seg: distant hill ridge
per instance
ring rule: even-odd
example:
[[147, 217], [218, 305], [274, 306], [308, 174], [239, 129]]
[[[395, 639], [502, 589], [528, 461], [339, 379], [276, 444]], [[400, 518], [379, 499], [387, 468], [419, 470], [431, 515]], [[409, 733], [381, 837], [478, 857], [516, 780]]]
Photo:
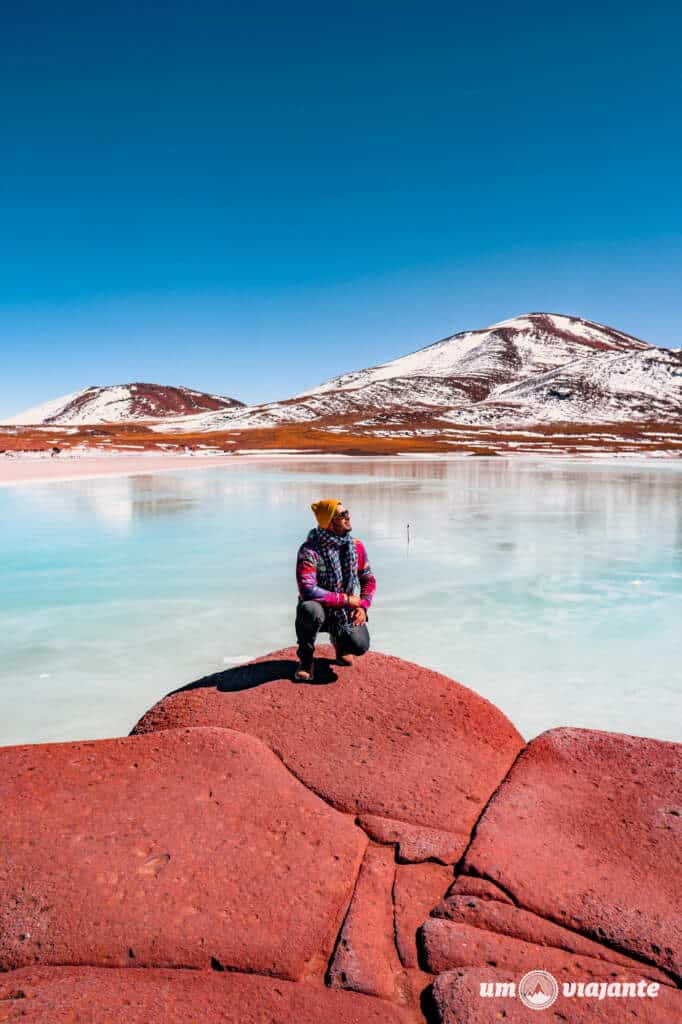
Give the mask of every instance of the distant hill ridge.
[[332, 430], [339, 426], [407, 437], [449, 428], [457, 424], [490, 426], [558, 422], [584, 423], [679, 418], [682, 414], [682, 353], [651, 345], [622, 331], [577, 317], [537, 312], [521, 315], [480, 330], [460, 332], [397, 359], [336, 377], [292, 399], [168, 422], [165, 427], [181, 431], [261, 428], [293, 423], [316, 425]]
[[460, 332], [392, 361], [343, 374], [299, 395], [277, 402], [248, 406], [235, 400], [185, 389], [138, 384], [86, 389], [15, 416], [6, 423], [94, 423], [157, 420], [157, 430], [180, 432], [239, 430], [300, 423], [328, 427], [351, 422], [363, 430], [400, 429], [406, 436], [427, 426], [431, 430], [456, 424], [501, 426], [505, 424], [563, 422], [583, 423], [678, 418], [682, 415], [682, 351], [657, 347], [619, 330], [578, 317], [532, 311], [482, 329]]
[[9, 424], [64, 424], [75, 425], [105, 423], [115, 423], [173, 417], [240, 407], [244, 404], [232, 398], [210, 394], [183, 387], [134, 382], [129, 384], [105, 386], [92, 386], [52, 400], [5, 420]]

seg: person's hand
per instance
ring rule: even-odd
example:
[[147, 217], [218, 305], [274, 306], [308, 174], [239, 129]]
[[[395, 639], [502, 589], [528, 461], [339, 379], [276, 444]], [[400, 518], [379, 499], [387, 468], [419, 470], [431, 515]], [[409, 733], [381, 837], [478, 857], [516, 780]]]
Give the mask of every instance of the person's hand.
[[351, 613], [351, 620], [354, 626], [361, 626], [365, 624], [367, 618], [365, 609], [360, 606], [353, 609]]
[[356, 609], [360, 607], [360, 597], [356, 595], [347, 595], [347, 604], [349, 608]]

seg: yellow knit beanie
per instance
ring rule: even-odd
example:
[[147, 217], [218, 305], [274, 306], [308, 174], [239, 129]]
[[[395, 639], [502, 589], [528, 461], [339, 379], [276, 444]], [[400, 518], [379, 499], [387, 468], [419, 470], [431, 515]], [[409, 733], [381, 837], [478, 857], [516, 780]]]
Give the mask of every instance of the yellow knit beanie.
[[341, 502], [340, 500], [330, 499], [324, 499], [311, 504], [311, 508], [314, 513], [320, 527], [327, 529], [330, 525], [336, 509]]

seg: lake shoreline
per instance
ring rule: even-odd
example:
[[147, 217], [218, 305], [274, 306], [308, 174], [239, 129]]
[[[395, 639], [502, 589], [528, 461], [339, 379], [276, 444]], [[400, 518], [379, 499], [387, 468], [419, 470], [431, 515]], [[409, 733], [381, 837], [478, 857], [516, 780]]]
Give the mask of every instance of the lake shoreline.
[[57, 456], [17, 454], [0, 458], [0, 487], [34, 483], [62, 482], [109, 477], [127, 476], [234, 467], [239, 465], [273, 461], [288, 462], [303, 459], [322, 462], [337, 461], [343, 462], [360, 458], [373, 462], [387, 462], [424, 461], [447, 462], [478, 460], [498, 460], [559, 462], [572, 461], [584, 463], [611, 461], [621, 463], [647, 463], [659, 465], [675, 459], [676, 454], [634, 452], [620, 453], [611, 451], [585, 453], [509, 452], [499, 455], [476, 455], [454, 452], [450, 453], [436, 452], [428, 453], [406, 452], [357, 456], [340, 453], [266, 450], [248, 451], [217, 455], [188, 455], [151, 453], [131, 455], [118, 454]]
[[0, 460], [0, 486], [39, 482], [62, 482], [93, 478], [174, 472], [189, 470], [206, 470], [262, 461], [265, 457], [269, 460], [288, 460], [305, 456], [327, 461], [334, 458], [346, 460], [349, 456], [341, 455], [333, 456], [304, 453], [275, 453], [265, 452], [261, 455], [253, 453], [238, 455], [201, 456], [152, 454], [148, 455], [74, 456], [69, 457], [59, 456], [53, 459], [46, 457], [6, 457]]

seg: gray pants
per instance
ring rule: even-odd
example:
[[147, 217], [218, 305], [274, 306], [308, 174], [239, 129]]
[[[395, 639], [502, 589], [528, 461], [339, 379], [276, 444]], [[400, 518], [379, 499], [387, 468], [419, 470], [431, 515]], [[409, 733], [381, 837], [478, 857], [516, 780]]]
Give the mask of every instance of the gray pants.
[[[328, 632], [334, 640], [333, 624], [323, 605], [316, 601], [312, 600], [298, 603], [295, 625], [298, 644], [297, 655], [302, 664], [308, 667], [312, 666], [315, 642], [318, 632]], [[367, 625], [352, 626], [350, 630], [344, 633], [339, 642], [338, 653], [360, 656], [367, 652], [371, 643]]]

